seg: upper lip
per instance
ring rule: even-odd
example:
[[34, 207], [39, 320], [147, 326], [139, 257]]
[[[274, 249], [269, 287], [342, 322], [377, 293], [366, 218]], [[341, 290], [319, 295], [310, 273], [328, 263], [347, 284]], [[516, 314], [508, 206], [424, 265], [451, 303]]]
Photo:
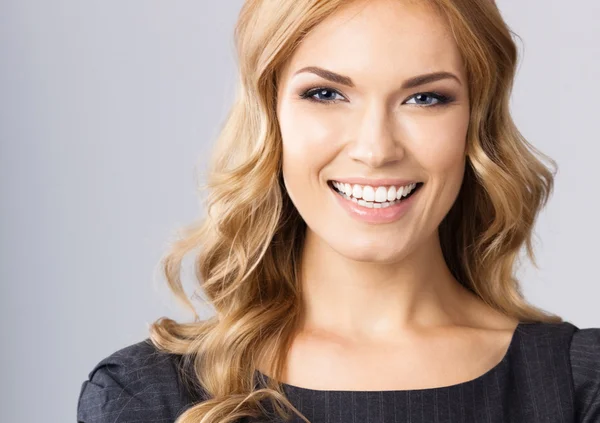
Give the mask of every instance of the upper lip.
[[385, 178], [371, 179], [360, 177], [352, 177], [346, 178], [340, 177], [342, 178], [333, 178], [329, 180], [343, 183], [364, 185], [375, 186], [405, 186], [409, 185], [413, 183], [418, 183], [421, 181], [415, 180], [403, 179], [389, 178]]

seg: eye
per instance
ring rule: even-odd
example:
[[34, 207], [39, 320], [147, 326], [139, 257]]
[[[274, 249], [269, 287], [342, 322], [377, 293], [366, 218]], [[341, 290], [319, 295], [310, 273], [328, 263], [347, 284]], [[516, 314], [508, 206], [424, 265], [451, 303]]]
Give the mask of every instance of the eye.
[[[307, 90], [300, 95], [301, 98], [318, 103], [327, 104], [333, 104], [345, 99], [337, 90], [327, 87], [315, 87]], [[413, 104], [420, 107], [429, 107], [442, 106], [455, 100], [451, 97], [437, 92], [421, 92], [409, 97], [416, 100], [413, 102], [408, 101], [403, 104]], [[341, 98], [336, 98], [337, 95]]]
[[[452, 101], [451, 97], [439, 93], [431, 92], [425, 92], [423, 93], [418, 93], [410, 97], [410, 99], [415, 99], [416, 101], [412, 103], [408, 101], [404, 104], [414, 104], [421, 107], [429, 107], [447, 104]], [[436, 101], [433, 104], [430, 100]]]
[[319, 87], [317, 88], [312, 88], [302, 93], [300, 96], [303, 99], [305, 99], [319, 103], [324, 103], [326, 104], [335, 103], [341, 100], [334, 97], [338, 95], [343, 99], [345, 98], [336, 90], [331, 88], [325, 87]]

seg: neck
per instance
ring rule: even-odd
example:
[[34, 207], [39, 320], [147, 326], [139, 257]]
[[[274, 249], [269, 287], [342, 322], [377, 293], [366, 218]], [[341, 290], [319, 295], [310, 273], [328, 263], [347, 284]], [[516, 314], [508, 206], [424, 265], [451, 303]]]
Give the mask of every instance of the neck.
[[386, 339], [414, 327], [431, 327], [458, 323], [466, 312], [466, 306], [473, 303], [473, 295], [453, 277], [444, 259], [437, 231], [419, 247], [398, 261], [390, 263], [359, 261], [343, 256], [334, 250], [308, 228], [302, 255], [300, 277], [304, 310], [304, 314], [301, 324], [302, 331], [323, 331], [352, 339]]

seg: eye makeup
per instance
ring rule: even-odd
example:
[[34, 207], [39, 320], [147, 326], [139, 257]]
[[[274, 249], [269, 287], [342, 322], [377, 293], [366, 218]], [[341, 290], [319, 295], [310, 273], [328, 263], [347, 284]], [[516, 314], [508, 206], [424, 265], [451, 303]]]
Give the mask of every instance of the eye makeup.
[[[424, 104], [414, 103], [406, 103], [406, 101], [402, 104], [413, 104], [419, 107], [439, 107], [447, 105], [455, 100], [454, 96], [448, 95], [435, 91], [425, 91], [413, 94], [406, 100], [412, 100], [410, 99], [421, 97], [419, 101], [423, 101], [422, 97], [430, 98], [436, 101], [435, 103], [428, 103]], [[325, 86], [320, 86], [318, 87], [312, 87], [302, 92], [299, 96], [300, 99], [304, 99], [316, 103], [320, 103], [326, 105], [336, 104], [336, 103], [346, 100], [335, 99], [319, 99], [314, 96], [320, 95], [327, 92], [343, 97], [343, 95], [333, 88]]]

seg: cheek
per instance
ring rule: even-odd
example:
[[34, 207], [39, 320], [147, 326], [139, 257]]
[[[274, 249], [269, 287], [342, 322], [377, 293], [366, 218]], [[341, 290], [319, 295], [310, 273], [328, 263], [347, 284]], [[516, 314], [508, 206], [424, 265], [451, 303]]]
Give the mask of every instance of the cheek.
[[336, 144], [340, 138], [340, 134], [334, 122], [327, 118], [326, 114], [311, 112], [301, 105], [292, 105], [285, 103], [279, 110], [278, 117], [282, 140], [283, 154], [283, 172], [289, 183], [293, 183], [292, 179], [304, 180], [304, 184], [308, 178], [313, 183], [318, 183], [318, 177], [322, 168], [326, 166], [335, 156]]
[[466, 138], [469, 120], [468, 110], [458, 108], [436, 116], [411, 119], [404, 122], [406, 140], [410, 140], [411, 152], [426, 172], [433, 176], [451, 173], [463, 170], [466, 147]]
[[301, 105], [285, 103], [281, 108], [278, 115], [279, 122], [283, 140], [283, 145], [289, 156], [309, 157], [316, 151], [326, 151], [332, 148], [339, 135], [336, 129], [336, 123], [328, 117], [327, 113], [317, 113], [313, 110], [309, 110]]
[[421, 123], [410, 128], [414, 131], [412, 147], [412, 154], [428, 176], [429, 180], [428, 194], [422, 201], [423, 212], [420, 218], [422, 227], [426, 233], [431, 234], [437, 228], [456, 200], [463, 182], [466, 159], [466, 139], [469, 121], [469, 111], [457, 108], [444, 115], [440, 115], [430, 118], [427, 125]]

